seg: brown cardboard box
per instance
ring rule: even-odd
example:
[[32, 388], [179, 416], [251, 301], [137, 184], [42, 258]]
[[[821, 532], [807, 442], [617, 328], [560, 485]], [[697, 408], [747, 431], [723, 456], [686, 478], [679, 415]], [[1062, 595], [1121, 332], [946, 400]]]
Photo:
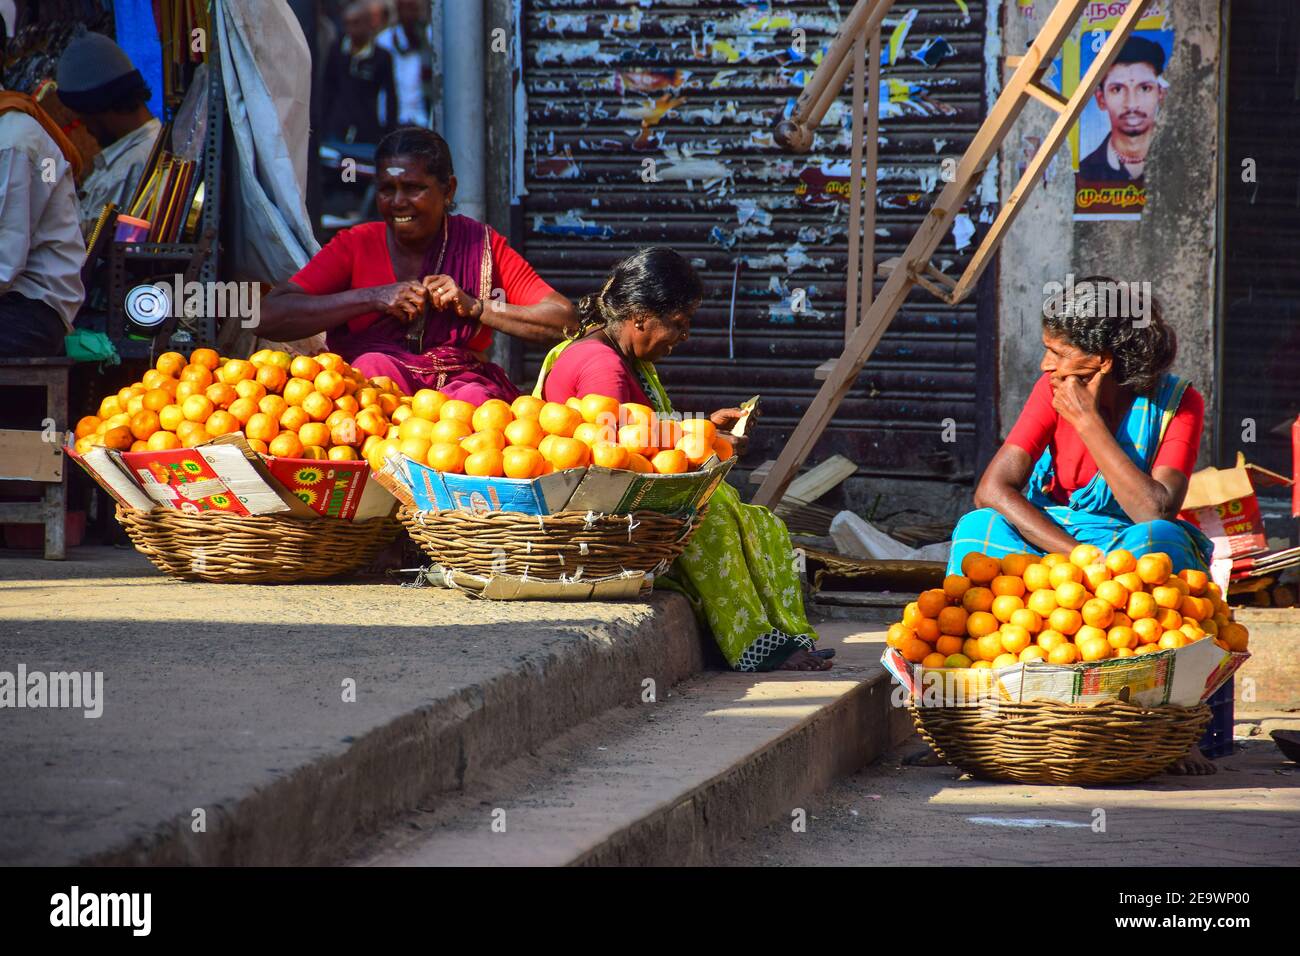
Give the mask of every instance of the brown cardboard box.
[[1238, 452], [1236, 467], [1228, 469], [1206, 468], [1191, 475], [1180, 517], [1198, 527], [1214, 542], [1214, 559], [1235, 559], [1267, 551], [1267, 543], [1255, 488], [1261, 486], [1276, 485], [1291, 486], [1291, 480], [1261, 467], [1246, 463], [1243, 453]]

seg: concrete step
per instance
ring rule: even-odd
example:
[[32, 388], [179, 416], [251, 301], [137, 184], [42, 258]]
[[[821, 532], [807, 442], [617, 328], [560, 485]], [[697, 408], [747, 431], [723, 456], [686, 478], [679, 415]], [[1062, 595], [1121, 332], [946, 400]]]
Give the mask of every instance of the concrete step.
[[521, 759], [483, 777], [460, 798], [408, 816], [400, 825], [354, 848], [349, 862], [359, 865], [675, 865], [707, 863], [757, 826], [785, 820], [830, 783], [860, 768], [912, 733], [906, 712], [891, 705], [891, 683], [878, 662], [890, 611], [859, 621], [832, 621], [819, 625], [820, 645], [838, 649], [833, 671], [748, 674], [712, 671], [671, 688], [657, 687], [656, 700], [618, 708], [587, 721]]
[[135, 551], [80, 547], [62, 563], [0, 555], [0, 633], [5, 634], [3, 670], [100, 672], [102, 715], [88, 720], [80, 709], [7, 709], [0, 744], [6, 784], [0, 790], [0, 864], [301, 864], [333, 861], [360, 831], [373, 831], [405, 813], [478, 785], [481, 777], [612, 708], [637, 700], [647, 677], [665, 690], [703, 669], [705, 647], [687, 602], [665, 591], [644, 600], [612, 603], [486, 602], [442, 590], [405, 588], [380, 580], [280, 586], [181, 584], [162, 577]]

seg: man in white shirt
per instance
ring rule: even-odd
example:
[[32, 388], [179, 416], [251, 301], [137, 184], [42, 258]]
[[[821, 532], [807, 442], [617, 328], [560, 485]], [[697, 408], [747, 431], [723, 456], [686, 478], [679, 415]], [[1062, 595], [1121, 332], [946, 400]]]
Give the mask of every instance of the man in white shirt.
[[147, 109], [150, 90], [124, 51], [111, 39], [101, 34], [87, 32], [70, 40], [59, 62], [56, 75], [58, 97], [68, 108], [75, 112], [102, 147], [82, 187], [81, 216], [83, 234], [88, 235], [106, 202], [116, 203], [119, 212], [125, 212], [143, 175], [162, 124]]
[[426, 128], [431, 128], [430, 90], [432, 79], [432, 27], [423, 20], [427, 4], [417, 0], [397, 0], [397, 22], [380, 33], [375, 43], [393, 56], [396, 93], [398, 104], [397, 113], [399, 125], [414, 125]]
[[[50, 357], [64, 354], [64, 336], [72, 331], [74, 318], [85, 296], [80, 273], [86, 252], [78, 222], [79, 214], [74, 182], [74, 172], [68, 158], [39, 120], [23, 110], [39, 114], [39, 107], [25, 97], [22, 107], [15, 105], [22, 94], [5, 93], [0, 99], [8, 101], [0, 109], [0, 357]], [[4, 48], [4, 33], [0, 29], [0, 54]]]

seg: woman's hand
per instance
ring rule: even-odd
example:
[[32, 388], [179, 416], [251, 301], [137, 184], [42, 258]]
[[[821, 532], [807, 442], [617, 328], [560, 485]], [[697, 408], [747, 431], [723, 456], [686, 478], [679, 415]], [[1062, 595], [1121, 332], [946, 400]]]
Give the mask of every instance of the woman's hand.
[[718, 409], [710, 415], [710, 420], [720, 432], [730, 433], [744, 414], [743, 410], [737, 407]]
[[440, 310], [451, 306], [458, 316], [478, 319], [482, 314], [482, 303], [462, 290], [453, 278], [447, 275], [433, 275], [424, 277], [423, 286], [432, 307]]
[[1098, 371], [1084, 384], [1078, 376], [1066, 376], [1052, 393], [1052, 404], [1055, 411], [1077, 431], [1081, 431], [1084, 426], [1100, 420], [1098, 397], [1106, 371]]
[[425, 287], [421, 283], [411, 280], [375, 287], [372, 291], [375, 310], [394, 317], [404, 322], [410, 322], [419, 315], [425, 306], [427, 299]]

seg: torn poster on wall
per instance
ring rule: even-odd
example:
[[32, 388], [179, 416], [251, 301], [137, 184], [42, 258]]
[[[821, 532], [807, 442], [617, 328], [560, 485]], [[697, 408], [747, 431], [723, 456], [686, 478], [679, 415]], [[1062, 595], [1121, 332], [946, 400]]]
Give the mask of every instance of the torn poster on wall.
[[[1147, 201], [1147, 174], [1156, 158], [1149, 154], [1169, 87], [1166, 77], [1174, 43], [1174, 31], [1165, 10], [1165, 0], [1157, 0], [1142, 18], [1110, 69], [1104, 74], [1069, 138], [1075, 179], [1074, 217], [1075, 221], [1140, 220]], [[1090, 3], [1084, 12], [1080, 34], [1066, 43], [1054, 64], [1062, 95], [1072, 95], [1109, 38], [1130, 0]]]

